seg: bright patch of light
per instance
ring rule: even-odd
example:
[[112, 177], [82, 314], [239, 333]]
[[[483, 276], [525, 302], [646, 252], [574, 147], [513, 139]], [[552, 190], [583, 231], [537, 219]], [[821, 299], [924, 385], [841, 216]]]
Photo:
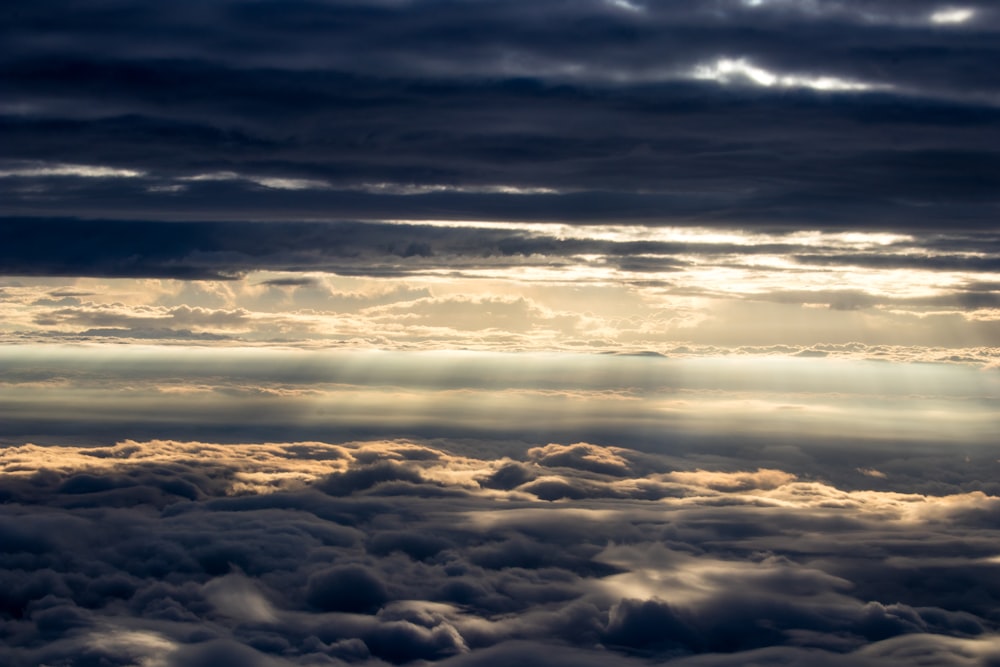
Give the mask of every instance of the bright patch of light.
[[502, 230], [535, 234], [554, 237], [560, 240], [594, 240], [614, 242], [628, 242], [643, 241], [700, 244], [727, 244], [750, 246], [765, 243], [777, 243], [786, 237], [781, 235], [751, 234], [737, 230], [717, 230], [706, 228], [668, 227], [652, 227], [640, 225], [573, 225], [557, 223], [520, 223], [493, 221], [392, 219], [378, 221], [391, 224], [439, 227]]
[[239, 180], [249, 182], [272, 189], [292, 190], [329, 189], [331, 184], [321, 180], [278, 177], [270, 177], [240, 174], [232, 171], [222, 171], [201, 174], [180, 178], [181, 181], [205, 182], [224, 181], [235, 181]]
[[96, 632], [89, 636], [85, 642], [91, 647], [99, 649], [135, 653], [145, 656], [140, 665], [160, 665], [164, 663], [154, 659], [158, 655], [175, 649], [177, 644], [159, 633], [143, 630], [113, 629]]
[[885, 87], [885, 86], [827, 76], [811, 76], [788, 74], [778, 74], [764, 68], [752, 64], [745, 58], [720, 58], [714, 62], [696, 66], [691, 72], [691, 76], [696, 79], [716, 81], [721, 84], [729, 84], [737, 82], [751, 83], [765, 87], [798, 88], [807, 88], [824, 91], [862, 91]]
[[58, 163], [15, 167], [10, 169], [0, 170], [0, 178], [15, 177], [37, 177], [64, 176], [90, 178], [134, 178], [146, 175], [144, 171], [95, 165], [89, 165]]
[[552, 188], [538, 187], [528, 187], [504, 185], [486, 185], [484, 186], [460, 187], [456, 191], [470, 193], [505, 194], [534, 195], [539, 194], [557, 194], [561, 191]]
[[327, 189], [331, 186], [324, 181], [311, 179], [279, 178], [273, 178], [262, 177], [248, 179], [257, 184], [271, 189], [292, 190]]
[[428, 185], [404, 184], [387, 182], [385, 183], [366, 183], [357, 188], [366, 192], [381, 194], [400, 195], [418, 195], [446, 191], [448, 186], [438, 185]]
[[914, 242], [914, 237], [909, 235], [890, 233], [868, 232], [825, 233], [817, 231], [802, 231], [792, 233], [786, 236], [785, 240], [790, 243], [806, 246], [835, 248], [840, 249], [864, 250]]
[[608, 4], [616, 8], [622, 9], [631, 12], [640, 12], [645, 11], [643, 7], [635, 4], [627, 0], [608, 0]]
[[[526, 187], [502, 184], [470, 185], [428, 184], [418, 184], [387, 182], [376, 182], [341, 186], [345, 189], [377, 194], [408, 196], [448, 192], [453, 193], [530, 195], [547, 194], [558, 194], [560, 190], [544, 187]], [[220, 181], [248, 181], [267, 188], [291, 190], [324, 189], [333, 189], [337, 186], [323, 180], [280, 177], [269, 177], [241, 174], [230, 171], [222, 171], [194, 175], [180, 178], [181, 181], [205, 182]]]
[[930, 19], [932, 23], [939, 24], [959, 24], [967, 22], [975, 16], [976, 11], [972, 8], [948, 7], [939, 10], [931, 14]]
[[693, 73], [695, 78], [716, 80], [722, 83], [730, 83], [732, 79], [738, 77], [747, 78], [761, 85], [772, 86], [777, 82], [778, 77], [764, 69], [752, 65], [745, 59], [734, 59], [722, 58], [711, 64], [696, 66]]
[[623, 243], [641, 241], [688, 244], [750, 246], [779, 244], [861, 250], [915, 241], [911, 235], [879, 232], [857, 232], [829, 233], [818, 231], [798, 231], [785, 234], [777, 233], [749, 233], [741, 230], [692, 227], [656, 227], [640, 225], [572, 225], [557, 223], [530, 223], [472, 220], [438, 220], [392, 219], [378, 221], [391, 224], [439, 227], [502, 230], [513, 232], [522, 232], [573, 240], [596, 240]]
[[508, 194], [521, 195], [558, 194], [559, 190], [543, 187], [527, 187], [499, 184], [475, 185], [415, 184], [381, 182], [379, 183], [366, 183], [352, 189], [358, 189], [370, 193], [400, 195], [418, 195], [445, 192], [455, 192], [469, 194]]
[[541, 519], [556, 516], [565, 517], [566, 521], [576, 522], [581, 521], [606, 522], [620, 520], [621, 513], [614, 510], [561, 507], [554, 507], [542, 509], [526, 507], [514, 509], [469, 511], [462, 513], [464, 524], [477, 529], [489, 530], [501, 528], [537, 518]]
[[776, 5], [780, 6], [784, 9], [790, 9], [808, 13], [818, 13], [825, 8], [815, 0], [740, 0], [740, 4], [744, 6], [753, 8], [762, 7], [766, 5]]
[[199, 182], [206, 181], [217, 181], [240, 180], [242, 177], [237, 173], [229, 171], [225, 171], [223, 172], [215, 172], [202, 174], [198, 174], [193, 176], [183, 177], [178, 180], [187, 181]]

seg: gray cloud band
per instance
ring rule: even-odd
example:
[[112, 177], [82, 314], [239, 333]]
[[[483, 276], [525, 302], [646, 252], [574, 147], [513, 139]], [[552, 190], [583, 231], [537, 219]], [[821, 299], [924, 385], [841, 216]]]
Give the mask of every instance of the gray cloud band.
[[213, 211], [262, 216], [404, 217], [725, 222], [748, 225], [803, 224], [907, 228], [990, 228], [997, 205], [997, 89], [991, 66], [997, 51], [995, 11], [975, 3], [946, 11], [934, 3], [809, 4], [731, 1], [698, 4], [606, 2], [563, 4], [389, 3], [376, 7], [334, 3], [214, 3], [164, 12], [125, 4], [99, 11], [75, 5], [20, 11], [3, 22], [1, 136], [8, 164], [0, 170], [5, 213], [124, 215], [151, 207], [176, 217]]
[[[834, 239], [806, 244], [790, 230], [775, 229], [770, 242], [722, 242], [607, 239], [607, 230], [595, 228], [595, 236], [588, 239], [586, 229], [568, 239], [558, 225], [500, 226], [489, 228], [462, 222], [443, 224], [364, 222], [255, 222], [219, 221], [177, 222], [143, 219], [108, 219], [0, 217], [0, 273], [8, 275], [53, 276], [152, 277], [187, 279], [232, 279], [253, 271], [321, 271], [350, 275], [396, 276], [442, 269], [464, 270], [594, 262], [607, 262], [630, 273], [666, 273], [684, 268], [693, 256], [720, 266], [740, 265], [742, 258], [758, 255], [785, 255], [805, 266], [854, 266], [879, 269], [955, 270], [993, 275], [1000, 266], [995, 256], [1000, 240], [992, 230], [975, 233], [942, 232], [903, 238], [866, 254], [840, 246]], [[309, 278], [284, 278], [272, 285], [310, 286]], [[969, 285], [972, 290], [990, 291], [990, 284]]]

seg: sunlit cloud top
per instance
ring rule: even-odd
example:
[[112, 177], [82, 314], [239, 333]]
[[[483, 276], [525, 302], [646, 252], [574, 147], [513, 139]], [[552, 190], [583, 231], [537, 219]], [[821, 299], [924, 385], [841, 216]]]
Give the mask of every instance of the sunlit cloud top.
[[695, 78], [715, 81], [722, 84], [744, 82], [766, 87], [807, 88], [822, 91], [861, 91], [891, 87], [886, 85], [847, 80], [832, 76], [814, 75], [780, 74], [755, 65], [744, 58], [721, 58], [713, 63], [696, 66], [691, 73]]
[[937, 24], [962, 24], [967, 22], [974, 18], [976, 14], [976, 9], [965, 7], [947, 7], [934, 11], [930, 16], [931, 22]]
[[145, 171], [130, 169], [125, 169], [98, 165], [56, 163], [52, 164], [38, 163], [27, 163], [0, 169], [0, 178], [67, 177], [92, 178], [97, 179], [122, 178], [139, 178], [145, 175]]

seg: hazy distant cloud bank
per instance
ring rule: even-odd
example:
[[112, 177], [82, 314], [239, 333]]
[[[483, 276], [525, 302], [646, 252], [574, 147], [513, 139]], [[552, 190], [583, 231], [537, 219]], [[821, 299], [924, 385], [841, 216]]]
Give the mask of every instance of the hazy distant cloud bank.
[[1000, 507], [997, 496], [945, 488], [926, 494], [879, 491], [875, 470], [857, 474], [864, 482], [852, 490], [778, 469], [725, 469], [622, 448], [580, 443], [529, 447], [512, 456], [474, 456], [446, 443], [393, 440], [330, 444], [318, 442], [227, 445], [193, 442], [131, 442], [100, 448], [9, 447], [3, 450], [0, 516], [0, 620], [6, 665], [323, 665], [431, 662], [447, 665], [488, 664], [736, 665], [745, 664], [903, 665], [918, 661], [946, 665], [993, 665], [1000, 654], [995, 516]]
[[[0, 441], [83, 444], [162, 438], [223, 441], [300, 440], [410, 436], [523, 442], [588, 440], [662, 453], [731, 456], [791, 472], [857, 478], [855, 467], [881, 469], [885, 462], [921, 452], [952, 456], [948, 478], [968, 490], [985, 488], [979, 475], [998, 468], [992, 450], [1000, 420], [995, 407], [1000, 385], [997, 371], [963, 363], [895, 363], [773, 354], [693, 355], [676, 359], [652, 355], [322, 350], [174, 345], [48, 345], [0, 346]], [[929, 479], [891, 478], [891, 488], [911, 492]]]

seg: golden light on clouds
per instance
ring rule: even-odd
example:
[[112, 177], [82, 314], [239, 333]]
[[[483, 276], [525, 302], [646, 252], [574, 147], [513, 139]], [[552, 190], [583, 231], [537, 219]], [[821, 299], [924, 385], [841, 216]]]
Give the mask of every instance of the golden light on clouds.
[[798, 231], [764, 232], [701, 228], [489, 222], [397, 221], [388, 227], [438, 229], [445, 233], [503, 233], [497, 247], [475, 257], [453, 258], [422, 251], [401, 265], [387, 264], [385, 276], [308, 272], [255, 271], [239, 279], [188, 281], [161, 279], [5, 279], [0, 296], [3, 330], [14, 340], [33, 335], [98, 340], [132, 339], [222, 345], [275, 342], [295, 347], [328, 344], [387, 349], [437, 348], [494, 350], [665, 351], [678, 346], [805, 345], [851, 343], [962, 349], [991, 346], [998, 318], [989, 286], [1000, 281], [988, 255], [963, 241], [948, 241], [965, 247], [931, 251], [921, 245], [927, 240], [903, 233]]

